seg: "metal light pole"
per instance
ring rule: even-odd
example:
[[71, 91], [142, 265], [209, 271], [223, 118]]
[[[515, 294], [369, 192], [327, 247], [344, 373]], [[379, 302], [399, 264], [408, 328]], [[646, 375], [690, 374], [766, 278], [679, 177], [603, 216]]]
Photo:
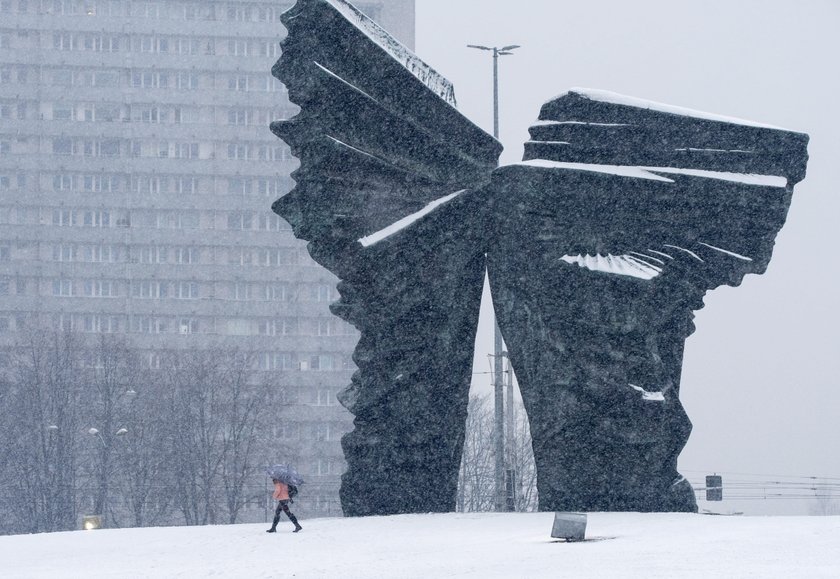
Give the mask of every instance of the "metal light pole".
[[[503, 342], [501, 333], [497, 321], [494, 321], [494, 402], [495, 414], [494, 418], [495, 432], [494, 442], [495, 452], [495, 465], [494, 480], [495, 484], [494, 501], [495, 510], [499, 512], [506, 510], [507, 503], [505, 485], [504, 397]], [[468, 45], [469, 48], [493, 52], [493, 91], [494, 99], [493, 103], [494, 121], [493, 135], [497, 140], [499, 137], [499, 98], [498, 75], [498, 57], [512, 54], [513, 49], [519, 48], [519, 45], [510, 45], [502, 47], [489, 47], [478, 45]]]

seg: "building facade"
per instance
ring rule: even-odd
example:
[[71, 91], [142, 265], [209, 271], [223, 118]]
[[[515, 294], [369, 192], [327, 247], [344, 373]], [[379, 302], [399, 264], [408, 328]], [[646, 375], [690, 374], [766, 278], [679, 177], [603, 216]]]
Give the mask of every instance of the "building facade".
[[[281, 373], [290, 407], [270, 435], [289, 450], [309, 485], [299, 507], [309, 516], [340, 515], [337, 490], [344, 466], [339, 439], [352, 426], [349, 414], [337, 404], [336, 393], [350, 383], [357, 332], [329, 313], [328, 304], [336, 298], [336, 278], [313, 262], [286, 223], [270, 211], [271, 203], [294, 185], [289, 175], [297, 163], [286, 146], [268, 131], [269, 122], [296, 114], [282, 85], [270, 75], [284, 31], [278, 17], [293, 1], [0, 0], [0, 341], [8, 342], [25, 327], [36, 322], [93, 334], [123, 334], [141, 351], [150, 368], [159, 367], [161, 352], [227, 347], [257, 352], [259, 372]], [[365, 0], [356, 4], [410, 47], [414, 40], [414, 0]]]

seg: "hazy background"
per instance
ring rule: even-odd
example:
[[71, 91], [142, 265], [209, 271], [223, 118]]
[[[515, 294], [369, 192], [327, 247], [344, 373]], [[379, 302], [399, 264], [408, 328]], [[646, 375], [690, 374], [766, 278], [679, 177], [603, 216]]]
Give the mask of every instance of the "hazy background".
[[[416, 0], [417, 54], [454, 83], [461, 112], [492, 133], [492, 56], [467, 48], [465, 44], [522, 44], [516, 55], [500, 58], [502, 163], [516, 162], [542, 103], [573, 86], [600, 88], [657, 101], [763, 122], [810, 134], [808, 176], [796, 188], [792, 206], [766, 275], [748, 276], [740, 288], [722, 288], [706, 295], [706, 308], [696, 313], [697, 332], [687, 340], [680, 396], [695, 427], [679, 465], [692, 482], [711, 472], [760, 474], [773, 476], [832, 477], [840, 485], [840, 392], [837, 379], [840, 358], [837, 295], [840, 203], [834, 189], [840, 157], [840, 123], [836, 106], [840, 87], [837, 61], [840, 56], [840, 2], [829, 0], [708, 0], [700, 2], [654, 0], [573, 2], [556, 0]], [[806, 500], [792, 501], [751, 501], [750, 512], [807, 512]], [[480, 328], [476, 370], [486, 370], [493, 337], [485, 310]], [[486, 387], [490, 377], [477, 374], [474, 387]]]

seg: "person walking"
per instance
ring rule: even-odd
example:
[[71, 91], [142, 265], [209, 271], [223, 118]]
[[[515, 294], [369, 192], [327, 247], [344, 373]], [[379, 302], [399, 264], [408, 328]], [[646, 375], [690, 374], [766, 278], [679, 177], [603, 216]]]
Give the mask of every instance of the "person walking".
[[289, 509], [289, 503], [292, 501], [289, 493], [289, 486], [275, 477], [273, 481], [274, 486], [273, 497], [278, 503], [272, 525], [266, 532], [275, 534], [277, 525], [279, 521], [282, 511], [286, 514], [295, 527], [293, 532], [298, 532], [303, 529], [294, 515]]

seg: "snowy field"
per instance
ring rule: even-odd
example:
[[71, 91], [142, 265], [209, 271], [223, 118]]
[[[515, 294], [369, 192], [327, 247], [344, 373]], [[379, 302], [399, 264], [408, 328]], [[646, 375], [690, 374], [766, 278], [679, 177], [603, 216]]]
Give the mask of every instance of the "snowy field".
[[409, 515], [352, 519], [322, 519], [303, 521], [304, 531], [293, 535], [290, 522], [284, 520], [275, 535], [263, 532], [267, 525], [248, 525], [87, 531], [0, 537], [0, 557], [3, 578], [183, 577], [405, 578], [611, 578], [736, 578], [785, 579], [840, 578], [840, 517], [739, 517], [675, 514], [591, 513], [585, 543], [567, 543], [550, 539], [553, 513], [526, 514], [471, 514]]

